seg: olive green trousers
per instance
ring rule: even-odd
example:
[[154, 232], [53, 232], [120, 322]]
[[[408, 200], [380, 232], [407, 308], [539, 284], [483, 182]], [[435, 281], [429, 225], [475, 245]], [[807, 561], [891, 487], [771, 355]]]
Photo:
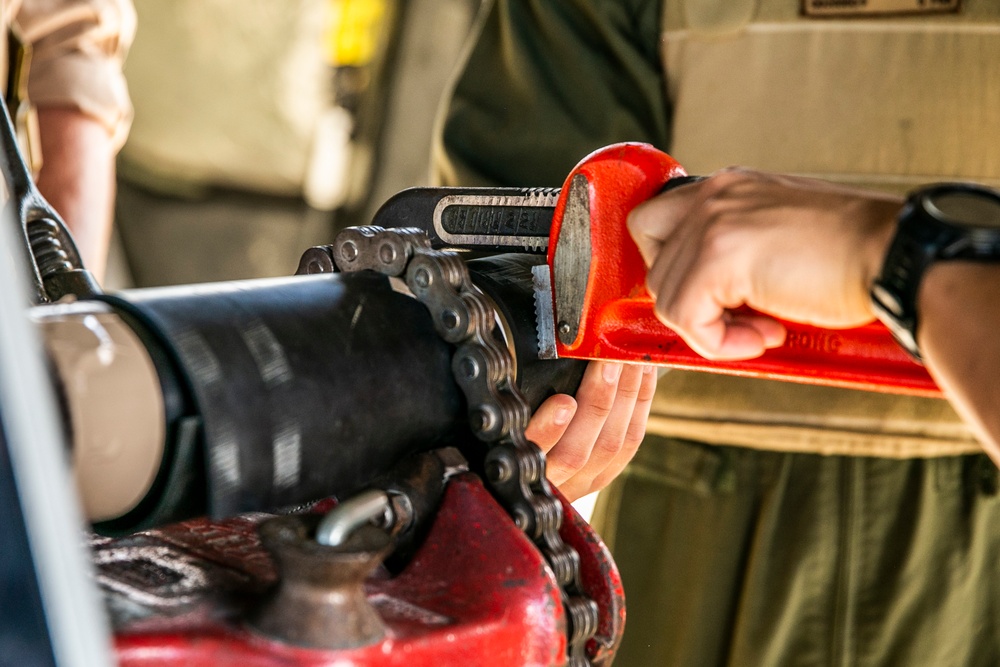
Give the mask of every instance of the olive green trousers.
[[627, 601], [626, 635], [615, 666], [676, 665], [680, 666], [879, 665], [1000, 665], [1000, 505], [996, 467], [983, 455], [901, 460], [778, 453], [648, 437], [630, 467], [598, 500], [593, 523], [611, 549], [622, 572]]

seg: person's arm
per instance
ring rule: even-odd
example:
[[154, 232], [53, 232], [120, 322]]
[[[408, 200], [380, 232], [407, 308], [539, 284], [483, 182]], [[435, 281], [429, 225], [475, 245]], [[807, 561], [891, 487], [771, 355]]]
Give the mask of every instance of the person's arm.
[[918, 298], [918, 311], [920, 315], [917, 338], [926, 366], [956, 410], [975, 431], [981, 443], [994, 462], [1000, 466], [1000, 366], [1000, 349], [997, 344], [997, 333], [1000, 329], [1000, 265], [965, 262], [941, 262], [931, 267], [923, 279]]
[[[684, 186], [639, 205], [629, 217], [629, 227], [649, 268], [647, 285], [656, 300], [656, 315], [702, 355], [715, 359], [747, 359], [784, 343], [785, 329], [775, 318], [833, 328], [855, 327], [875, 319], [868, 292], [880, 270], [903, 203], [901, 198], [800, 178], [735, 169], [722, 171], [698, 183]], [[917, 334], [926, 366], [958, 411], [975, 427], [988, 454], [1000, 464], [1000, 417], [996, 408], [1000, 399], [1000, 352], [994, 335], [1000, 325], [1000, 266], [962, 262], [934, 263], [922, 281], [917, 302], [920, 323]], [[766, 315], [733, 312], [744, 304]]]
[[91, 270], [99, 282], [103, 279], [112, 226], [115, 183], [115, 147], [112, 136], [101, 123], [73, 108], [50, 107], [38, 109], [39, 131], [44, 162], [37, 180], [41, 193], [63, 218], [73, 236], [85, 266]]
[[23, 0], [14, 20], [22, 40], [33, 49], [28, 79], [28, 99], [38, 109], [42, 164], [38, 183], [42, 193], [66, 221], [79, 247], [85, 265], [100, 279], [104, 272], [112, 220], [112, 205], [114, 193], [114, 156], [123, 143], [131, 120], [132, 112], [122, 71], [124, 57], [134, 35], [136, 19], [130, 0]]
[[[666, 149], [669, 138], [669, 114], [658, 52], [661, 0], [559, 0], [541, 1], [495, 0], [486, 4], [474, 31], [474, 43], [453, 90], [441, 124], [434, 157], [434, 180], [440, 184], [559, 187], [575, 164], [593, 150], [619, 141], [644, 141]], [[590, 364], [575, 398], [561, 394], [550, 398], [535, 412], [526, 435], [547, 452], [547, 476], [571, 500], [603, 487], [622, 470], [642, 440], [656, 382], [656, 372], [639, 367], [597, 362]]]

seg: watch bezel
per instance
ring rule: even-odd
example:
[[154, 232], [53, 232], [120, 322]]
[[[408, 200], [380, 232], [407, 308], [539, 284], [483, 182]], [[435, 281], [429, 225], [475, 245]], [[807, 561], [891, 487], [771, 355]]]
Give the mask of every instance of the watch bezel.
[[[988, 187], [976, 184], [966, 183], [941, 183], [915, 191], [913, 194], [918, 195], [920, 205], [930, 217], [945, 225], [954, 226], [967, 230], [975, 232], [986, 230], [1000, 230], [1000, 192]], [[996, 207], [998, 214], [995, 218], [995, 224], [978, 224], [974, 222], [966, 222], [951, 215], [940, 206], [935, 200], [941, 195], [962, 194], [973, 195], [993, 203]]]
[[884, 258], [881, 270], [870, 289], [870, 297], [875, 314], [889, 329], [900, 344], [919, 362], [921, 357], [916, 335], [919, 319], [916, 305], [920, 285], [928, 267], [936, 261], [965, 259], [972, 260], [1000, 260], [1000, 226], [979, 227], [949, 218], [933, 202], [933, 198], [942, 194], [958, 192], [987, 197], [1000, 206], [1000, 192], [989, 187], [968, 183], [940, 183], [913, 191], [908, 197], [897, 217], [897, 226]]

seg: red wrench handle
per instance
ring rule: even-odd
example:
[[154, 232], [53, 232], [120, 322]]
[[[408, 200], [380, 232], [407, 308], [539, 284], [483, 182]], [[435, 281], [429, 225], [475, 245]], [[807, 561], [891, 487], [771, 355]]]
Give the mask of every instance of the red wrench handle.
[[568, 176], [555, 210], [547, 258], [552, 277], [556, 349], [560, 357], [646, 363], [721, 373], [887, 392], [936, 396], [940, 391], [923, 366], [912, 360], [879, 322], [855, 329], [829, 330], [785, 321], [788, 333], [786, 344], [755, 359], [740, 361], [710, 361], [696, 354], [682, 339], [654, 316], [654, 302], [645, 287], [646, 267], [626, 228], [626, 215], [639, 203], [657, 194], [670, 179], [685, 176], [684, 169], [668, 155], [646, 144], [626, 143], [603, 148], [586, 157]]

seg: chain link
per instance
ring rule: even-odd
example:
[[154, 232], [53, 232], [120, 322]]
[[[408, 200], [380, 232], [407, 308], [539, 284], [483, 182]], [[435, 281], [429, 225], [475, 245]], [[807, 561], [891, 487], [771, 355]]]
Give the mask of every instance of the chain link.
[[567, 664], [571, 667], [583, 667], [590, 664], [586, 656], [586, 644], [597, 632], [598, 614], [597, 604], [585, 595], [580, 584], [580, 561], [578, 553], [561, 539], [559, 531], [563, 518], [562, 506], [545, 479], [545, 458], [541, 450], [524, 436], [531, 410], [515, 384], [511, 352], [493, 336], [497, 314], [488, 300], [472, 283], [465, 263], [455, 251], [432, 250], [426, 234], [419, 229], [405, 228], [389, 229], [371, 226], [344, 229], [337, 237], [331, 249], [335, 265], [344, 273], [370, 269], [391, 277], [403, 277], [414, 296], [429, 309], [435, 328], [445, 341], [457, 346], [452, 363], [453, 374], [467, 401], [469, 421], [474, 434], [488, 445], [484, 461], [488, 485], [519, 527], [532, 539], [550, 566], [560, 587], [567, 618]]

